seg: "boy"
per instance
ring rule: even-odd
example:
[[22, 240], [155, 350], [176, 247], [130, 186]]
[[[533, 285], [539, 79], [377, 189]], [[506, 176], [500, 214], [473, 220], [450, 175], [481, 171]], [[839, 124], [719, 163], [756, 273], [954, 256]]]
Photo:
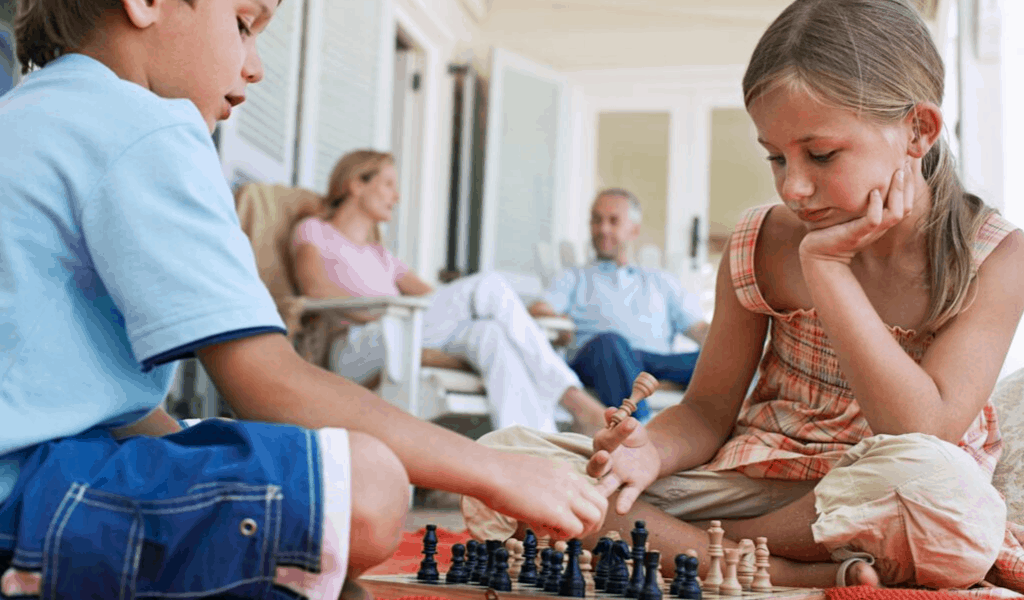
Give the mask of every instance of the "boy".
[[[22, 65], [42, 67], [0, 101], [0, 129], [7, 140], [0, 152], [0, 440], [0, 595], [37, 594], [47, 597], [197, 596], [214, 593], [245, 597], [337, 597], [344, 581], [387, 559], [395, 549], [408, 504], [408, 482], [478, 497], [493, 508], [558, 536], [576, 536], [599, 527], [607, 503], [591, 484], [560, 464], [499, 453], [405, 414], [358, 386], [302, 361], [290, 346], [269, 295], [257, 277], [251, 250], [241, 230], [209, 134], [244, 97], [246, 85], [263, 77], [254, 41], [278, 7], [273, 0], [19, 0], [15, 42]], [[176, 359], [197, 355], [236, 414], [252, 422], [209, 421], [183, 431], [165, 413], [153, 410], [166, 393]]]

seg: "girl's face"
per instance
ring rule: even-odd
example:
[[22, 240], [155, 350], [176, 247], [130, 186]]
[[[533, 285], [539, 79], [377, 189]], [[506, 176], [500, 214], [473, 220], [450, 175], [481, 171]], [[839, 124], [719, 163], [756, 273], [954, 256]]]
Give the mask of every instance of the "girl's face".
[[754, 101], [748, 110], [756, 127], [759, 141], [767, 151], [778, 194], [785, 204], [812, 230], [852, 220], [865, 214], [870, 192], [877, 188], [885, 199], [894, 173], [911, 159], [907, 149], [913, 133], [906, 121], [884, 126], [859, 116], [851, 110], [825, 106], [798, 86], [780, 85]]
[[386, 164], [380, 170], [369, 182], [364, 183], [356, 179], [354, 183], [353, 191], [360, 208], [377, 222], [387, 222], [392, 218], [393, 208], [399, 201], [397, 174], [394, 165]]

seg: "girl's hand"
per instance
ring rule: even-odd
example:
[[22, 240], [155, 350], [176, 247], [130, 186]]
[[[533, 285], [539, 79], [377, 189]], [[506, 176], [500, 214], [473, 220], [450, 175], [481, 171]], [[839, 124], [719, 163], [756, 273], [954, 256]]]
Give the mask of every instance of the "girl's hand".
[[896, 171], [892, 177], [887, 197], [883, 202], [879, 189], [872, 190], [869, 195], [867, 212], [864, 216], [844, 223], [809, 232], [801, 242], [799, 251], [801, 260], [812, 259], [841, 262], [848, 265], [855, 255], [878, 239], [912, 212], [914, 196], [914, 183], [913, 172], [909, 164]]
[[[587, 474], [600, 480], [597, 485], [598, 491], [607, 496], [622, 488], [615, 506], [617, 514], [626, 514], [643, 491], [656, 480], [660, 472], [660, 455], [648, 435], [645, 427], [634, 418], [630, 417], [622, 421], [613, 428], [600, 431], [594, 437], [594, 452], [587, 465]], [[616, 412], [616, 408], [609, 408], [604, 415], [609, 424], [611, 416]]]

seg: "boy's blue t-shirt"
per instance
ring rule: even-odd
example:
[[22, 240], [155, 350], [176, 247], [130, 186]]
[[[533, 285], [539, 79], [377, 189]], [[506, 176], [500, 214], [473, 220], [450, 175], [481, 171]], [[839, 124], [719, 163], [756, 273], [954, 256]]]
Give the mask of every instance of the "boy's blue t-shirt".
[[[103, 64], [84, 55], [66, 55], [28, 76], [0, 102], [0, 274], [0, 456], [58, 437], [74, 435], [100, 424], [119, 425], [135, 420], [158, 405], [168, 391], [175, 360], [210, 342], [285, 329], [268, 292], [258, 276], [251, 247], [241, 227], [206, 124], [190, 100], [168, 100], [121, 78]], [[8, 495], [16, 462], [0, 465], [0, 502]]]

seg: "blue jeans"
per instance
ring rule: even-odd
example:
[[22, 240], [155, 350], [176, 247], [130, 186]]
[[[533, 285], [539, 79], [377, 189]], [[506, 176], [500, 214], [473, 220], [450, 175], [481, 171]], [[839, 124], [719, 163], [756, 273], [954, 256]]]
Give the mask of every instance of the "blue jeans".
[[[625, 338], [617, 333], [608, 332], [597, 335], [578, 351], [569, 366], [575, 371], [584, 385], [595, 390], [599, 398], [606, 406], [615, 407], [621, 406], [622, 400], [630, 397], [634, 379], [644, 370], [659, 380], [667, 380], [686, 385], [692, 376], [699, 352], [665, 355], [633, 350]], [[639, 421], [646, 422], [652, 414], [645, 399], [639, 403], [634, 415]]]
[[290, 566], [319, 572], [323, 520], [319, 447], [315, 432], [291, 426], [211, 420], [164, 438], [136, 437], [118, 442], [103, 428], [40, 444], [23, 457], [20, 476], [10, 497], [0, 507], [0, 565], [43, 573], [42, 598], [129, 598], [136, 597], [294, 598], [298, 595], [273, 584], [277, 566]]

